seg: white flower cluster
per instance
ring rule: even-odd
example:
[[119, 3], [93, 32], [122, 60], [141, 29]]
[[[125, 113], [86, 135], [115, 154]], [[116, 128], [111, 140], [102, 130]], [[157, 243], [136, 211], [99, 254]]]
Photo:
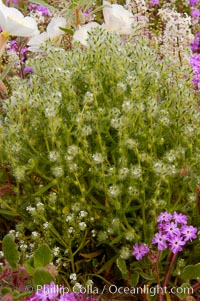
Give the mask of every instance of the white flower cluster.
[[126, 0], [126, 6], [125, 6], [128, 10], [134, 14], [134, 20], [140, 28], [140, 29], [144, 30], [141, 32], [145, 33], [145, 29], [147, 28], [148, 20], [149, 22], [149, 17], [147, 13], [146, 13], [148, 9], [147, 4], [145, 0]]
[[160, 49], [161, 55], [166, 56], [167, 54], [177, 59], [187, 61], [191, 52], [190, 48], [190, 44], [194, 38], [194, 37], [191, 31], [191, 17], [186, 14], [184, 16], [180, 13], [175, 11], [168, 8], [163, 9], [159, 9], [158, 15], [160, 16], [162, 22], [165, 23], [165, 28], [163, 33], [159, 39], [161, 44]]

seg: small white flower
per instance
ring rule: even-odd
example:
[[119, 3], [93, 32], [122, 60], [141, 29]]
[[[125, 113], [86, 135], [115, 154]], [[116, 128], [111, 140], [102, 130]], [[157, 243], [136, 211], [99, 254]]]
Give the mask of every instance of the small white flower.
[[61, 258], [59, 258], [55, 261], [57, 265], [58, 264], [61, 262]]
[[111, 195], [109, 196], [116, 197], [120, 194], [120, 190], [118, 186], [115, 184], [111, 186], [110, 186], [108, 190], [108, 193]]
[[82, 210], [81, 212], [80, 210], [79, 216], [81, 217], [85, 217], [89, 214], [87, 212]]
[[119, 179], [123, 180], [124, 179], [128, 176], [129, 170], [128, 168], [124, 167], [120, 169], [119, 172]]
[[71, 273], [69, 277], [70, 279], [75, 281], [77, 279], [77, 275], [74, 273], [72, 273], [72, 275]]
[[79, 152], [79, 148], [75, 145], [70, 145], [72, 146], [69, 146], [67, 150], [68, 154], [72, 156], [72, 157], [76, 156]]
[[74, 228], [73, 227], [69, 227], [68, 231], [70, 234], [74, 232]]
[[131, 241], [133, 241], [135, 238], [135, 231], [133, 230], [128, 230], [125, 234], [125, 236], [126, 240]]
[[36, 208], [43, 209], [44, 209], [44, 204], [40, 202], [39, 203], [38, 202], [36, 206], [38, 207]]
[[91, 230], [92, 237], [96, 237], [96, 233], [97, 235], [96, 230], [92, 229], [94, 230]]
[[52, 174], [56, 177], [62, 177], [64, 175], [64, 171], [62, 167], [60, 166], [56, 166], [52, 168]]
[[36, 212], [36, 208], [34, 207], [29, 206], [26, 208], [26, 212], [27, 211], [30, 213], [34, 212], [35, 210]]
[[137, 179], [141, 177], [142, 175], [142, 170], [140, 166], [138, 165], [134, 165], [136, 166], [132, 166], [131, 170], [131, 174], [134, 179]]
[[47, 222], [43, 224], [43, 228], [46, 229], [48, 228], [49, 224], [48, 222]]
[[28, 244], [24, 244], [20, 245], [20, 247], [21, 250], [26, 250], [28, 246], [26, 245]]
[[87, 226], [85, 222], [80, 222], [79, 225], [81, 231], [84, 231]]
[[35, 245], [34, 243], [30, 243], [29, 245], [31, 249], [33, 249]]
[[74, 218], [74, 214], [69, 214], [71, 215], [67, 215], [66, 218], [66, 222], [72, 221]]
[[49, 160], [52, 162], [56, 162], [57, 161], [59, 157], [59, 153], [56, 151], [50, 151], [48, 155]]
[[37, 238], [39, 235], [39, 233], [35, 231], [33, 231], [32, 234], [33, 237]]
[[36, 20], [33, 18], [27, 16], [26, 18], [18, 9], [12, 7], [8, 7], [3, 4], [2, 0], [0, 0], [0, 25], [4, 32], [8, 35], [23, 37], [30, 37], [38, 34], [38, 30]]
[[60, 250], [59, 247], [54, 247], [53, 249], [53, 253], [55, 257], [59, 255]]
[[130, 256], [130, 249], [127, 247], [123, 246], [120, 251], [120, 257], [125, 260], [129, 258]]
[[104, 159], [102, 154], [100, 153], [94, 153], [92, 156], [92, 158], [96, 164], [100, 164], [103, 163]]

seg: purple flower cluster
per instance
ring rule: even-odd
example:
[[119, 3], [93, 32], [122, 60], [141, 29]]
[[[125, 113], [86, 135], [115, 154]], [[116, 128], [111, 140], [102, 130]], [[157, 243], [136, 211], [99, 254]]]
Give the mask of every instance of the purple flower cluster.
[[44, 285], [42, 289], [38, 290], [32, 297], [26, 299], [26, 301], [96, 301], [95, 297], [93, 296], [87, 296], [81, 293], [74, 294], [76, 293], [72, 292], [64, 292], [65, 290], [66, 289], [62, 286], [57, 285], [53, 282], [52, 282], [48, 285], [49, 284]]
[[19, 1], [17, 0], [7, 0], [6, 3], [7, 6], [14, 5], [18, 5], [19, 3]]
[[189, 3], [190, 6], [196, 6], [198, 4], [199, 0], [190, 0]]
[[44, 6], [40, 5], [37, 5], [33, 3], [30, 3], [29, 6], [29, 10], [37, 12], [40, 12], [42, 16], [51, 16], [51, 14], [48, 8]]
[[160, 4], [159, 0], [151, 0], [150, 3], [151, 6], [156, 6]]
[[[197, 228], [187, 224], [187, 216], [181, 213], [177, 213], [176, 211], [172, 214], [168, 212], [163, 212], [157, 217], [158, 227], [159, 231], [155, 234], [152, 240], [152, 244], [156, 244], [159, 251], [169, 248], [171, 252], [175, 254], [183, 250], [183, 246], [185, 246], [188, 241], [191, 241], [197, 237]], [[147, 255], [150, 249], [149, 247], [143, 244], [140, 245], [136, 244], [133, 246], [134, 250], [133, 254], [137, 260], [141, 260], [145, 255]]]
[[197, 32], [194, 40], [190, 45], [192, 52], [195, 52], [200, 53], [200, 32]]
[[191, 12], [191, 17], [197, 19], [199, 19], [200, 17], [200, 9], [196, 8], [193, 8]]
[[198, 89], [200, 82], [200, 54], [198, 53], [194, 54], [190, 57], [190, 64], [194, 71], [193, 83], [194, 83], [196, 89]]
[[21, 48], [19, 44], [18, 44], [16, 40], [12, 40], [10, 41], [9, 41], [6, 47], [6, 50], [13, 52], [17, 52], [20, 57], [20, 60], [23, 62], [25, 62], [26, 58], [26, 55], [28, 51], [28, 48], [26, 47]]

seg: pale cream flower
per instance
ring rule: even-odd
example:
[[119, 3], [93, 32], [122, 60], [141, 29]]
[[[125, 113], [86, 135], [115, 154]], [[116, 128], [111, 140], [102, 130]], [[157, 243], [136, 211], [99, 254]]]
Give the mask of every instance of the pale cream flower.
[[134, 17], [132, 13], [127, 10], [121, 5], [115, 4], [111, 4], [107, 1], [103, 1], [104, 9], [103, 7], [103, 12], [104, 22], [103, 26], [107, 31], [111, 32], [115, 32], [121, 35], [130, 35], [132, 32], [132, 25], [134, 21]]
[[38, 34], [38, 30], [36, 20], [33, 18], [27, 16], [26, 18], [18, 9], [12, 7], [8, 7], [3, 4], [2, 0], [0, 0], [0, 25], [3, 31], [3, 35], [7, 35], [23, 37], [30, 37], [35, 35]]
[[88, 32], [90, 32], [93, 28], [100, 27], [101, 27], [98, 23], [94, 22], [89, 23], [84, 25], [79, 25], [78, 29], [75, 32], [73, 36], [73, 42], [77, 41], [81, 43], [82, 45], [87, 46]]
[[66, 26], [66, 19], [63, 17], [55, 16], [57, 17], [53, 17], [51, 21], [48, 25], [46, 31], [30, 39], [27, 44], [29, 47], [30, 45], [29, 50], [34, 52], [39, 50], [41, 45], [47, 40], [55, 40], [59, 38], [60, 36], [64, 34], [64, 31], [59, 28], [65, 28]]

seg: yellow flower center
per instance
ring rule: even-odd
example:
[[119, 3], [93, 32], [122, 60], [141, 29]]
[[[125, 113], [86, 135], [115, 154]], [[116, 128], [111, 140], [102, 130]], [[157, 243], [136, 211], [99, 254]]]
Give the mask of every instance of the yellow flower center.
[[3, 32], [1, 33], [3, 37], [7, 38], [11, 35], [5, 31], [1, 31]]

